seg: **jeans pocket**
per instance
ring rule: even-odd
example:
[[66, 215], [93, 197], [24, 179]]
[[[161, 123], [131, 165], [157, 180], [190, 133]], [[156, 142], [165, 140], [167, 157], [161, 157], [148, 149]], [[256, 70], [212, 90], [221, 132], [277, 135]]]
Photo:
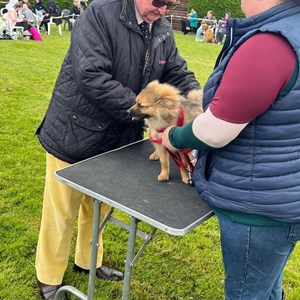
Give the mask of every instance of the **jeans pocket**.
[[290, 226], [290, 232], [289, 230], [288, 240], [293, 243], [297, 243], [295, 242], [300, 241], [300, 224], [295, 224]]

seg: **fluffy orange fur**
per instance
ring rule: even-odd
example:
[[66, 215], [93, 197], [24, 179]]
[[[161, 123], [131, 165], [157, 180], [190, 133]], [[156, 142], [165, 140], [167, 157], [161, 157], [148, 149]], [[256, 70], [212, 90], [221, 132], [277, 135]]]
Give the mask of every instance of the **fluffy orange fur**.
[[209, 43], [215, 43], [215, 37], [213, 32], [211, 28], [206, 24], [202, 24], [202, 28], [205, 32], [205, 37], [204, 42]]
[[[189, 92], [186, 98], [182, 96], [178, 89], [166, 83], [161, 84], [156, 80], [149, 83], [146, 88], [142, 90], [136, 99], [136, 104], [129, 109], [128, 111], [133, 118], [140, 119], [145, 119], [145, 122], [149, 129], [149, 134], [154, 137], [155, 137], [157, 131], [162, 130], [171, 125], [177, 125], [180, 105], [182, 107], [184, 115], [184, 123], [188, 123], [197, 116], [202, 113], [202, 90], [193, 90]], [[161, 167], [161, 171], [158, 177], [158, 181], [165, 181], [169, 180], [169, 156], [165, 147], [160, 144], [154, 144], [156, 151], [149, 156], [149, 160], [160, 160]], [[188, 183], [188, 175], [186, 170], [180, 169], [183, 183]]]

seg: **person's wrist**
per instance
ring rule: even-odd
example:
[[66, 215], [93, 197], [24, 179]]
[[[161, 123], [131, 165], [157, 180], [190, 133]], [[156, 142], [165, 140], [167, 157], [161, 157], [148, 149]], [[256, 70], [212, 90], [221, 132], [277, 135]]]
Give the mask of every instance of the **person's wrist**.
[[168, 137], [170, 143], [173, 147], [177, 148], [179, 147], [176, 147], [175, 137], [174, 136], [175, 132], [178, 127], [175, 126], [173, 127], [169, 130]]

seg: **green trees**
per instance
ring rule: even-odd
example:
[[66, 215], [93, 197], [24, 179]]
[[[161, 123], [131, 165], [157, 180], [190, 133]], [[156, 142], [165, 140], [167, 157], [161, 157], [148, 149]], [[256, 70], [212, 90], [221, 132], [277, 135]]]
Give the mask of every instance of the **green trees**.
[[225, 12], [230, 12], [233, 18], [234, 17], [244, 17], [244, 16], [240, 8], [240, 0], [226, 0], [222, 1], [216, 0], [188, 0], [188, 11], [192, 8], [194, 8], [197, 12], [199, 17], [204, 17], [206, 14], [208, 10], [213, 10], [217, 19], [221, 19], [224, 16]]

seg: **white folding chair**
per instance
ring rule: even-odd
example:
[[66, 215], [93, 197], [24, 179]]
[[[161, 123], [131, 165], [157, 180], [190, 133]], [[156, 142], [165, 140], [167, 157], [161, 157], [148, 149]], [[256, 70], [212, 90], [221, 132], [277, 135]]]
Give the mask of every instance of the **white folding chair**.
[[16, 33], [18, 37], [21, 33], [23, 36], [24, 27], [20, 26], [12, 26], [11, 20], [8, 17], [7, 21], [9, 34], [11, 36], [13, 36], [13, 32], [17, 32]]
[[4, 8], [1, 8], [0, 11], [0, 16], [2, 17], [3, 16], [3, 12], [5, 8], [6, 10], [5, 6]]
[[57, 26], [59, 35], [62, 35], [62, 28], [61, 24], [57, 25], [56, 24], [53, 20], [56, 19], [61, 18], [64, 16], [62, 15], [58, 17], [50, 17], [50, 20], [47, 25], [48, 27], [48, 35], [50, 35], [51, 29], [51, 25], [55, 24], [53, 25]]
[[39, 33], [40, 33], [39, 26], [40, 28], [40, 23], [39, 16], [35, 14], [34, 15], [34, 19], [33, 24], [35, 28], [36, 28]]
[[70, 21], [69, 23], [70, 10], [66, 9], [63, 9], [62, 12], [62, 20], [64, 25], [63, 27], [64, 31], [67, 23], [68, 26], [68, 30], [70, 31]]

